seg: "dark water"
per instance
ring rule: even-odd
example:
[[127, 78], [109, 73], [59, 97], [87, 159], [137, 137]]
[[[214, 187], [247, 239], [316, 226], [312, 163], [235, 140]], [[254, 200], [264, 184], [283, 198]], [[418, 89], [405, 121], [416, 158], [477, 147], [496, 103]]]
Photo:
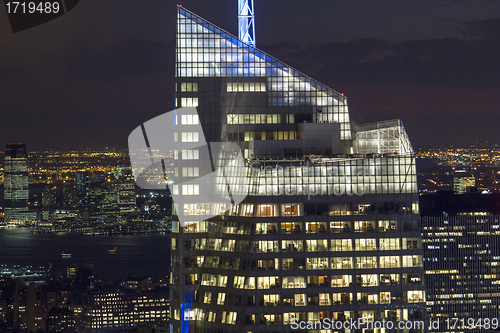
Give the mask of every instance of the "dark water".
[[[171, 239], [170, 234], [102, 236], [84, 236], [76, 234], [32, 234], [30, 228], [17, 228], [13, 229], [0, 229], [0, 264], [18, 265], [46, 266], [51, 262], [58, 262], [62, 261], [61, 252], [72, 253], [71, 259], [64, 259], [81, 265], [88, 263], [94, 263], [97, 276], [111, 280], [118, 279], [125, 279], [130, 273], [139, 276], [150, 276], [159, 278], [167, 275], [170, 263], [170, 249]], [[118, 251], [114, 254], [107, 251], [116, 247]]]

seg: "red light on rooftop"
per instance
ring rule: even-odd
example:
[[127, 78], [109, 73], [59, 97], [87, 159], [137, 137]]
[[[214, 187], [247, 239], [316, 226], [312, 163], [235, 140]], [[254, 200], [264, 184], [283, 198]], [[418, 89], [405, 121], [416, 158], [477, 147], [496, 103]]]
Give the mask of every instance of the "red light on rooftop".
[[341, 95], [344, 96], [344, 93], [342, 91]]
[[179, 7], [183, 7], [183, 5], [181, 4], [179, 4]]

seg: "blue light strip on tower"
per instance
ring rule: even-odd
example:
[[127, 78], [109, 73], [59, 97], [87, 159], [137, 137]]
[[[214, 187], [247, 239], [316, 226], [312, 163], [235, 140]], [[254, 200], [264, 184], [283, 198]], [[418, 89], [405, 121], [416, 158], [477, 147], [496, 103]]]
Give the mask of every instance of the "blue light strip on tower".
[[[183, 303], [181, 303], [181, 333], [187, 333], [189, 332], [190, 322], [191, 321], [190, 314], [191, 309], [193, 301], [193, 292], [189, 290], [186, 294], [185, 298]], [[186, 315], [190, 315], [188, 319]]]
[[238, 13], [239, 35], [239, 39], [243, 42], [251, 46], [255, 46], [255, 36], [254, 17], [254, 13], [253, 0], [238, 0]]

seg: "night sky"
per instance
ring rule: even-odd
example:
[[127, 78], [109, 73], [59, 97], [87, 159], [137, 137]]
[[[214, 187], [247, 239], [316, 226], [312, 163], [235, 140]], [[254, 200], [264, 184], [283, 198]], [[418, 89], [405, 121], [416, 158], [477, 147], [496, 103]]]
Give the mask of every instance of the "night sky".
[[[352, 120], [360, 123], [402, 118], [415, 148], [427, 145], [469, 145], [475, 141], [500, 143], [500, 1], [496, 0], [483, 1], [311, 0], [254, 0], [256, 15], [256, 39], [258, 47], [347, 96]], [[0, 147], [9, 142], [25, 142], [28, 150], [94, 147], [126, 147], [129, 133], [144, 121], [173, 109], [176, 3], [171, 1], [147, 0], [86, 0], [80, 2], [74, 9], [56, 20], [23, 32], [12, 33], [2, 4], [0, 10]], [[185, 0], [183, 6], [237, 36], [237, 0]]]

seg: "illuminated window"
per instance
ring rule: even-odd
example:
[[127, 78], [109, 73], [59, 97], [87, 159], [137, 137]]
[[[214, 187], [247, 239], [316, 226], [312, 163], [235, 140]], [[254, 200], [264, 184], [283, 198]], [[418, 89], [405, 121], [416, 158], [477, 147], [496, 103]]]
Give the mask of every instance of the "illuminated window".
[[[403, 274], [403, 278], [404, 284], [410, 285], [413, 284], [418, 284], [418, 285], [422, 284], [423, 280], [422, 274], [415, 273], [413, 274], [405, 274], [407, 273]], [[438, 274], [450, 274], [453, 272], [448, 271], [444, 270], [446, 271], [438, 271]], [[454, 272], [457, 273], [458, 271]]]
[[366, 257], [356, 257], [356, 268], [360, 269], [363, 268], [377, 268], [377, 257], [373, 256], [370, 256]]
[[198, 125], [199, 121], [198, 115], [182, 115], [181, 118], [181, 124], [184, 125]]
[[394, 285], [399, 284], [399, 274], [381, 274], [380, 277], [380, 285]]
[[240, 216], [251, 217], [253, 216], [254, 206], [253, 204], [241, 204]]
[[256, 277], [248, 277], [245, 282], [245, 289], [256, 289], [255, 278]]
[[306, 282], [305, 277], [301, 276], [285, 276], [287, 277], [283, 277], [283, 287], [284, 289], [297, 288], [306, 288]]
[[323, 269], [328, 269], [329, 265], [328, 264], [328, 258], [326, 257], [321, 257], [317, 258], [306, 258], [306, 269], [314, 270]]
[[348, 305], [346, 304], [351, 304], [352, 299], [353, 301], [353, 297], [352, 293], [333, 293], [332, 296], [332, 303], [338, 305], [343, 304]]
[[398, 256], [381, 256], [380, 259], [380, 268], [395, 268], [400, 267], [400, 257]]
[[257, 267], [260, 269], [264, 269], [268, 270], [268, 269], [272, 270], [276, 269], [277, 271], [279, 268], [279, 259], [277, 258], [273, 259], [267, 260], [258, 260], [257, 263]]
[[209, 304], [211, 303], [212, 297], [212, 292], [205, 292], [204, 295], [204, 303]]
[[198, 107], [198, 98], [194, 97], [191, 97], [187, 98], [181, 98], [181, 107]]
[[244, 132], [244, 141], [254, 141], [255, 139], [255, 132]]
[[377, 248], [376, 243], [376, 239], [370, 239], [355, 239], [355, 250], [358, 251], [365, 251], [376, 250]]
[[298, 204], [293, 203], [289, 204], [282, 204], [281, 207], [281, 212], [282, 216], [301, 216], [303, 215], [303, 211], [302, 204]]
[[207, 226], [208, 222], [204, 221], [195, 221], [197, 222], [186, 221], [184, 224], [184, 232], [187, 233], [195, 233], [206, 232], [207, 230]]
[[399, 244], [399, 239], [397, 238], [380, 238], [379, 241], [380, 247], [379, 245], [380, 250], [398, 250], [400, 249]]
[[421, 244], [419, 239], [417, 238], [403, 238], [403, 249], [419, 249], [421, 248]]
[[182, 177], [199, 177], [199, 167], [183, 167], [182, 170]]
[[277, 204], [259, 204], [257, 208], [257, 216], [260, 217], [274, 217], [279, 216], [277, 206]]
[[407, 291], [407, 299], [408, 303], [416, 303], [425, 302], [425, 291], [421, 290], [417, 290], [413, 291]]
[[199, 159], [199, 151], [197, 150], [182, 150], [182, 159], [185, 160], [195, 160]]
[[330, 233], [337, 233], [346, 232], [350, 232], [351, 230], [350, 226], [351, 226], [350, 222], [346, 222], [348, 221], [344, 222], [330, 222]]
[[294, 269], [293, 258], [283, 258], [282, 261], [282, 269], [285, 270], [290, 270]]
[[256, 233], [259, 234], [277, 233], [277, 223], [256, 223]]
[[233, 286], [234, 288], [243, 289], [245, 285], [245, 277], [243, 276], [235, 276], [234, 278], [234, 282]]
[[395, 231], [397, 228], [397, 221], [379, 221], [379, 230], [382, 232]]
[[[365, 304], [378, 304], [378, 294], [376, 293], [357, 293], [357, 299], [358, 303]], [[373, 316], [372, 316], [370, 320], [373, 320]], [[369, 312], [367, 311], [362, 311], [365, 312]]]
[[287, 132], [254, 132], [232, 133], [228, 133], [228, 139], [235, 141], [241, 140], [245, 141], [264, 140], [296, 140], [297, 136], [296, 132], [292, 131]]
[[257, 285], [258, 289], [264, 289], [275, 288], [278, 284], [279, 286], [279, 277], [275, 276], [266, 276], [264, 277], [258, 277], [257, 280]]
[[199, 136], [198, 132], [182, 132], [182, 137], [181, 141], [184, 142], [199, 142]]
[[356, 279], [359, 284], [363, 287], [378, 286], [378, 276], [375, 274], [364, 274], [360, 275], [357, 275]]
[[352, 269], [353, 267], [353, 262], [352, 257], [334, 257], [330, 258], [330, 268], [333, 269]]
[[403, 256], [403, 267], [422, 267], [422, 256], [418, 255], [407, 255]]
[[225, 293], [218, 293], [217, 304], [220, 305], [224, 305], [225, 299]]
[[181, 92], [197, 92], [198, 90], [198, 83], [190, 83], [184, 82], [182, 83], [181, 84]]
[[278, 294], [270, 294], [268, 295], [264, 295], [259, 297], [259, 303], [262, 305], [268, 306], [272, 306], [279, 305], [280, 297], [280, 295]]
[[226, 311], [223, 311], [222, 318], [222, 323], [231, 324], [235, 324], [236, 322], [237, 312], [228, 312], [226, 316], [224, 315]]
[[[215, 213], [218, 213], [226, 210], [226, 208], [225, 204], [210, 204], [206, 203], [208, 204], [184, 204], [183, 207], [184, 211], [184, 215], [207, 215], [211, 213], [211, 211]], [[178, 185], [174, 185], [174, 187], [176, 186]]]
[[283, 240], [282, 243], [282, 252], [299, 252], [303, 251], [303, 241], [301, 240]]
[[[231, 114], [227, 114], [227, 124], [239, 125], [244, 124], [271, 124], [290, 123], [294, 123], [295, 119], [294, 114]], [[290, 139], [296, 139], [296, 132], [292, 131], [288, 132], [281, 132], [285, 140]], [[256, 139], [261, 140], [266, 140], [267, 136], [267, 132], [256, 132], [256, 138], [258, 133], [262, 134]], [[269, 132], [269, 139], [271, 139], [273, 135], [273, 132]]]
[[330, 241], [330, 250], [333, 251], [352, 251], [352, 241], [349, 239], [334, 239]]
[[355, 221], [354, 223], [355, 227], [354, 225], [355, 232], [374, 232], [375, 230], [375, 222], [371, 221]]
[[253, 252], [279, 252], [278, 243], [278, 241], [257, 241], [253, 242]]
[[325, 233], [326, 231], [326, 222], [306, 222], [306, 232], [309, 233]]
[[281, 232], [285, 234], [296, 233], [300, 233], [301, 231], [301, 227], [302, 223], [298, 222], [288, 222], [284, 223], [281, 223]]
[[262, 82], [228, 82], [227, 85], [227, 92], [265, 92], [266, 90], [266, 83]]
[[199, 195], [199, 185], [182, 185], [182, 194], [185, 195]]
[[317, 296], [319, 296], [319, 305], [330, 305], [331, 303], [330, 298], [330, 294], [321, 294], [321, 293]]
[[351, 285], [352, 281], [352, 275], [332, 275], [331, 286], [334, 287], [347, 287]]
[[238, 124], [238, 115], [232, 114], [228, 114], [227, 117], [227, 124]]
[[320, 240], [306, 240], [306, 247], [308, 252], [327, 251], [329, 250], [328, 245], [328, 240], [326, 239], [322, 239]]

